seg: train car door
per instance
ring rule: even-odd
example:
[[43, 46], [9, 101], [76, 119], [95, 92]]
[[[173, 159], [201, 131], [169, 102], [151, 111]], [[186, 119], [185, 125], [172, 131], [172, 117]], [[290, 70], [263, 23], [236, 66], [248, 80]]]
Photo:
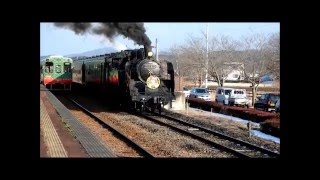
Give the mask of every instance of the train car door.
[[83, 61], [82, 68], [82, 84], [85, 84], [85, 78], [86, 76], [85, 65]]
[[107, 60], [104, 61], [103, 72], [103, 86], [105, 89], [106, 85], [107, 71]]
[[100, 86], [103, 86], [103, 71], [104, 73], [103, 68], [103, 63], [100, 63], [99, 74], [100, 72]]

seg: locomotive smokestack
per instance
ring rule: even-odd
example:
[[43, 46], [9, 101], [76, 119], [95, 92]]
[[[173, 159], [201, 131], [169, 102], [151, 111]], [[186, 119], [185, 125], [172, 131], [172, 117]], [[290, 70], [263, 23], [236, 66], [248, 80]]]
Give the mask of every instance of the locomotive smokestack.
[[151, 46], [149, 45], [144, 45], [145, 57], [148, 57], [148, 53], [153, 51], [151, 51]]

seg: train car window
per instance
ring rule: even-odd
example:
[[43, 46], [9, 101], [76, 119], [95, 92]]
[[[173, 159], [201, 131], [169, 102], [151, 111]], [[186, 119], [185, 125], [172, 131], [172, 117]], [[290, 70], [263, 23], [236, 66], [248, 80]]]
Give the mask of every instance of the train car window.
[[48, 73], [52, 73], [53, 71], [53, 66], [46, 66], [46, 68], [45, 72]]
[[56, 65], [56, 73], [61, 73], [61, 65]]
[[64, 63], [64, 72], [66, 73], [70, 73], [71, 71], [71, 63]]
[[44, 65], [49, 66], [53, 66], [53, 62], [46, 62], [46, 64]]
[[128, 61], [128, 57], [126, 57], [122, 59], [119, 66], [120, 68], [124, 68], [127, 61]]
[[46, 62], [45, 67], [45, 72], [48, 73], [52, 73], [53, 71], [53, 62]]
[[119, 64], [119, 60], [120, 62], [121, 58], [113, 58], [112, 61], [112, 68], [118, 68]]
[[88, 65], [88, 69], [87, 74], [90, 75], [90, 71], [91, 65]]

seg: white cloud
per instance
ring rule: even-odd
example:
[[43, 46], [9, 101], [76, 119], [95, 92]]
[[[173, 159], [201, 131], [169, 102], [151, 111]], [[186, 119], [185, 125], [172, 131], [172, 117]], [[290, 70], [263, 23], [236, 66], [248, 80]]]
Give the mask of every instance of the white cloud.
[[124, 50], [128, 49], [127, 48], [125, 45], [120, 42], [116, 40], [112, 43], [112, 44], [115, 49], [119, 51]]

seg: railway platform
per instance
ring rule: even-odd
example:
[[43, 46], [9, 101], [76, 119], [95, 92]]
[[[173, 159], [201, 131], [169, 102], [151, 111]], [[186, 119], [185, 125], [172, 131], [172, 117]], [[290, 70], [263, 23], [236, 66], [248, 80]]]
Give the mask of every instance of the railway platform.
[[78, 120], [74, 117], [71, 113], [53, 94], [42, 85], [40, 85], [40, 157], [54, 157], [58, 158], [77, 157], [81, 158], [90, 157], [116, 157], [108, 148], [104, 146], [102, 142], [96, 137]]

